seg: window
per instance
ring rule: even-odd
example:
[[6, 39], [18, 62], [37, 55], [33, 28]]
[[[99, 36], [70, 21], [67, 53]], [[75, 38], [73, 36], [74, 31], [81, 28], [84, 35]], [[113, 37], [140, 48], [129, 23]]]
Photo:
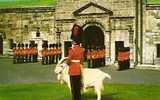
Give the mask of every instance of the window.
[[40, 32], [36, 32], [36, 37], [40, 37]]
[[36, 37], [40, 37], [40, 31], [39, 30], [40, 28], [39, 27], [37, 28]]
[[160, 58], [160, 44], [157, 44], [157, 58]]

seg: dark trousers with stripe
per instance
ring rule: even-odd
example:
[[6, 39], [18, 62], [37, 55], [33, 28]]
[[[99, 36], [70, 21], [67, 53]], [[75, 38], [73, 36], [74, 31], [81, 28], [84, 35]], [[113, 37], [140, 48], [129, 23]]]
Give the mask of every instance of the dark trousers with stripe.
[[77, 75], [75, 76], [70, 76], [71, 88], [72, 96], [72, 100], [81, 100], [81, 75]]

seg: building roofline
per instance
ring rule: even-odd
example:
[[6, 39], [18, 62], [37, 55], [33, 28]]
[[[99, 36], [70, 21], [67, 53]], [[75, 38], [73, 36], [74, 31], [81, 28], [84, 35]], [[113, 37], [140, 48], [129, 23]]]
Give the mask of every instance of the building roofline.
[[[89, 3], [82, 7], [73, 12], [73, 15], [77, 16], [84, 15], [94, 15], [107, 14], [113, 15], [113, 12], [112, 11], [105, 8], [99, 5], [92, 2]], [[96, 13], [84, 14], [80, 14], [82, 11], [90, 7], [91, 6], [93, 6], [102, 10], [106, 12], [104, 13]]]

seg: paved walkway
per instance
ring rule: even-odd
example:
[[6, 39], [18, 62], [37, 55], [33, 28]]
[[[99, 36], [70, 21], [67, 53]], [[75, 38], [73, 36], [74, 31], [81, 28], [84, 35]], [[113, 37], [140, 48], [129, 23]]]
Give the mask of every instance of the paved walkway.
[[160, 71], [156, 70], [142, 69], [130, 69], [126, 70], [118, 71], [116, 67], [110, 66], [109, 67], [99, 68], [106, 72], [110, 74], [112, 77], [112, 79], [108, 82], [111, 83], [127, 83], [142, 84], [160, 84]]
[[[55, 65], [42, 65], [39, 63], [34, 63], [36, 64], [31, 63], [27, 64], [12, 64], [12, 60], [10, 59], [4, 59], [0, 58], [0, 84], [4, 84], [21, 83], [28, 83], [47, 82], [53, 82], [57, 81], [56, 76], [54, 72]], [[131, 69], [127, 70], [117, 71], [116, 67], [112, 66], [107, 66], [109, 67], [101, 67], [100, 69], [105, 72], [109, 73], [112, 77], [112, 79], [110, 80], [105, 80], [106, 82], [113, 83], [125, 83], [144, 84], [160, 84], [160, 71], [156, 70], [140, 69]]]

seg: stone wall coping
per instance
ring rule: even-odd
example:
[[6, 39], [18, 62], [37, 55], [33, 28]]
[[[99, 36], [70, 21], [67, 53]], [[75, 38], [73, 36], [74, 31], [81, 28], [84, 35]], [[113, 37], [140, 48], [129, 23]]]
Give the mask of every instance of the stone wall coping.
[[109, 18], [114, 19], [134, 19], [135, 17], [134, 16], [122, 17], [124, 16], [120, 17], [112, 16]]
[[146, 6], [146, 10], [160, 10], [160, 4], [147, 4]]

